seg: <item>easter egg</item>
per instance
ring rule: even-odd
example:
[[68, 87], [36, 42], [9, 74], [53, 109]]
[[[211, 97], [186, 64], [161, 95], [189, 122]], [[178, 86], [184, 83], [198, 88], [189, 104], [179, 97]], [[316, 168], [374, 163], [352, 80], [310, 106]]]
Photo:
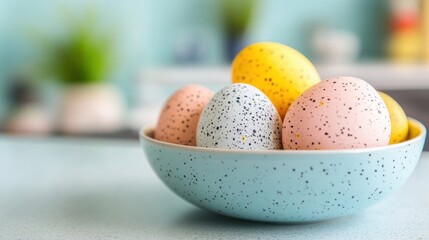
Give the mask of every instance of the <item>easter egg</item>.
[[256, 88], [250, 85], [241, 83], [228, 86], [217, 92], [209, 102], [201, 115], [197, 130], [197, 146], [202, 147], [230, 149], [261, 150], [282, 149], [281, 138], [282, 121], [275, 107], [266, 95]]
[[401, 106], [391, 97], [385, 93], [383, 92], [379, 92], [379, 93], [386, 105], [390, 115], [391, 124], [392, 128], [391, 131], [391, 135], [389, 143], [392, 144], [401, 142], [406, 140], [408, 135], [409, 128], [407, 116]]
[[303, 93], [291, 106], [284, 119], [282, 134], [283, 145], [284, 149], [340, 149], [361, 148], [383, 146], [388, 145], [391, 132], [391, 124], [388, 110], [381, 97], [373, 87], [363, 80], [351, 77], [335, 77], [320, 82]]
[[273, 103], [281, 116], [283, 118], [292, 102], [307, 89], [320, 81], [319, 74], [313, 65], [306, 57], [296, 50], [290, 47], [281, 44], [268, 42], [264, 42], [251, 45], [243, 49], [235, 58], [232, 64], [232, 83], [245, 83], [250, 84], [261, 90], [265, 94], [266, 94]]
[[166, 102], [162, 110], [155, 130], [154, 137], [158, 140], [177, 144], [195, 146], [196, 144], [196, 130], [199, 118], [201, 113], [213, 94], [209, 89], [199, 85], [189, 85], [176, 91]]

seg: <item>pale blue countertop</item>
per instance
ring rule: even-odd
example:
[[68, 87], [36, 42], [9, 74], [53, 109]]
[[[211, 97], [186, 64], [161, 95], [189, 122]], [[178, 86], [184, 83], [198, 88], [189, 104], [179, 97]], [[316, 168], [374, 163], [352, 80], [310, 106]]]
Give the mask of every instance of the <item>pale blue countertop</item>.
[[153, 173], [140, 148], [137, 141], [118, 141], [86, 139], [38, 138], [23, 138], [0, 136], [0, 239], [378, 239], [429, 239], [429, 153], [425, 151], [412, 176], [400, 190], [380, 203], [358, 214], [324, 222], [301, 225], [276, 225], [237, 220], [213, 214], [197, 208], [180, 199], [167, 189]]

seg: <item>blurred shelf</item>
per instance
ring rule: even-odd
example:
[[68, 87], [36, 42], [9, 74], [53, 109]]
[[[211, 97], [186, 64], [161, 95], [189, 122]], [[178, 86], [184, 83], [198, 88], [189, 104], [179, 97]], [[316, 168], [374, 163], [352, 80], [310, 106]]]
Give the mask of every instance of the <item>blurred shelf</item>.
[[357, 77], [365, 80], [377, 89], [384, 90], [425, 89], [429, 89], [429, 64], [410, 65], [386, 63], [374, 62], [375, 63], [367, 62], [369, 63], [364, 63], [352, 65], [345, 65], [331, 66], [327, 65], [321, 66], [317, 66], [322, 78], [345, 75]]
[[[137, 142], [139, 129], [148, 123], [153, 125], [156, 121], [160, 109], [155, 107], [149, 108], [135, 109], [133, 114], [129, 115], [130, 119], [126, 127], [119, 131], [110, 133], [106, 133], [73, 135], [69, 135], [59, 132], [55, 132], [49, 136], [69, 138], [74, 139], [72, 138], [109, 139], [121, 139], [123, 140], [128, 139]], [[407, 115], [420, 121], [427, 127], [429, 127], [429, 89], [405, 89], [400, 90], [390, 90], [384, 91], [395, 99], [404, 109]], [[425, 151], [429, 151], [429, 141], [426, 141], [424, 148]], [[3, 133], [0, 128], [0, 138], [8, 135], [7, 133]], [[19, 135], [25, 137], [31, 137], [31, 135]]]
[[27, 134], [23, 133], [17, 134], [13, 134], [0, 130], [0, 139], [10, 138], [11, 139], [47, 139], [51, 138], [60, 139], [80, 140], [84, 139], [89, 140], [99, 140], [103, 139], [120, 140], [132, 140], [133, 142], [137, 142], [139, 137], [138, 131], [130, 128], [125, 128], [114, 132], [104, 133], [94, 133], [72, 134], [67, 134], [59, 132], [55, 132], [47, 134]]
[[230, 75], [230, 68], [225, 66], [226, 67], [206, 67], [188, 66], [183, 67], [161, 68], [146, 69], [141, 72], [139, 80], [143, 82], [148, 82], [152, 83], [155, 82], [158, 84], [184, 83], [188, 84], [193, 83], [198, 83], [202, 84], [209, 83], [225, 83], [229, 81]]
[[[407, 89], [429, 89], [429, 64], [397, 64], [382, 62], [363, 62], [349, 65], [315, 65], [323, 79], [334, 76], [354, 76], [364, 79], [378, 89], [388, 90]], [[141, 88], [148, 83], [154, 83], [162, 85], [175, 85], [179, 86], [192, 83], [205, 84], [213, 85], [214, 84], [220, 84], [224, 85], [230, 83], [231, 71], [230, 67], [189, 67], [167, 68], [146, 69], [141, 72], [139, 80]]]

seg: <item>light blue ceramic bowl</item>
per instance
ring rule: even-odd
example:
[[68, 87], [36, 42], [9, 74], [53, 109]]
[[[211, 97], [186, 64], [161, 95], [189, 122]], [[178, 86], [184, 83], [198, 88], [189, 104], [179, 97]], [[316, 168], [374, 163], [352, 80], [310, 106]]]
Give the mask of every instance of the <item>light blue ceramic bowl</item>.
[[144, 151], [152, 167], [165, 184], [182, 198], [197, 206], [220, 214], [243, 219], [273, 222], [303, 222], [324, 220], [354, 213], [363, 209], [386, 197], [401, 186], [411, 174], [420, 157], [426, 134], [426, 128], [416, 120], [409, 119], [411, 133], [408, 141], [383, 147], [344, 150], [262, 151], [226, 150], [191, 147], [166, 143], [153, 139], [153, 128], [143, 128], [140, 137]]

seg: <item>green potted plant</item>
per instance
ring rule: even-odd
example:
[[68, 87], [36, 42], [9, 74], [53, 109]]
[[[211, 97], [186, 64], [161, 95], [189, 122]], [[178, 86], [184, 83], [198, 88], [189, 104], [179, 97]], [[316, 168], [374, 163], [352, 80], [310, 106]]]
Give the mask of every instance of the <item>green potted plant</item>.
[[114, 48], [113, 39], [111, 34], [102, 34], [99, 27], [97, 27], [94, 15], [89, 15], [79, 20], [70, 21], [66, 28], [66, 33], [64, 37], [52, 39], [48, 43], [46, 48], [47, 56], [44, 68], [49, 76], [65, 86], [62, 102], [59, 112], [59, 130], [66, 133], [80, 134], [81, 133], [100, 133], [116, 131], [122, 127], [122, 121], [124, 109], [123, 100], [117, 89], [107, 83], [108, 77], [112, 72], [114, 65]]
[[249, 26], [252, 19], [257, 9], [259, 2], [258, 0], [224, 0], [220, 1], [222, 13], [222, 17], [225, 31], [226, 35], [227, 54], [228, 60], [232, 61], [237, 53], [247, 44], [244, 41], [244, 36], [245, 32]]

